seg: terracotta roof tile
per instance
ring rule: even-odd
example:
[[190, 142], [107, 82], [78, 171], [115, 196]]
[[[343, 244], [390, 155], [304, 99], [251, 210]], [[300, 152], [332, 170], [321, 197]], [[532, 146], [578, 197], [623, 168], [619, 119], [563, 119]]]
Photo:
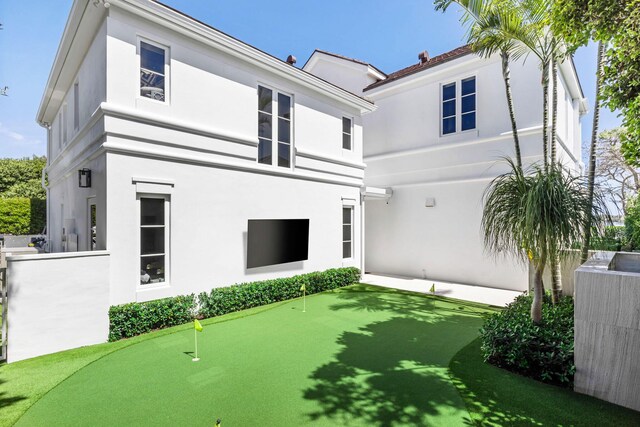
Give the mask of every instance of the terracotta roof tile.
[[366, 87], [364, 90], [365, 91], [378, 87], [416, 73], [436, 66], [466, 55], [472, 53], [472, 51], [469, 45], [465, 45], [457, 48], [450, 51], [434, 57], [423, 63], [415, 64], [395, 72], [388, 74], [386, 79], [374, 83]]

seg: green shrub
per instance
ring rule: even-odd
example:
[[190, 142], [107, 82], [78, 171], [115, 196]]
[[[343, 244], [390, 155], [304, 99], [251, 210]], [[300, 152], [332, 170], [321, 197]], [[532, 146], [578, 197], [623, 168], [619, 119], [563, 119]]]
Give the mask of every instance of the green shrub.
[[285, 278], [239, 284], [228, 287], [214, 289], [209, 293], [201, 293], [198, 297], [199, 307], [199, 315], [206, 318], [222, 315], [232, 312], [290, 299], [300, 296], [300, 287], [305, 283], [307, 295], [346, 286], [357, 282], [360, 277], [360, 271], [356, 268], [341, 268], [327, 270], [323, 272], [316, 272]]
[[142, 303], [132, 303], [110, 307], [109, 314], [110, 324], [109, 341], [115, 341], [159, 329], [186, 323], [192, 320], [196, 314], [200, 318], [214, 317], [232, 312], [299, 297], [302, 284], [306, 284], [306, 293], [310, 294], [335, 289], [356, 283], [360, 278], [360, 271], [356, 268], [339, 268], [305, 274], [292, 277], [240, 284], [227, 287], [213, 289], [210, 293], [201, 293], [196, 300], [194, 295], [180, 296]]
[[4, 193], [17, 184], [33, 180], [37, 180], [39, 185], [41, 177], [42, 171], [46, 166], [47, 161], [45, 156], [40, 157], [34, 156], [31, 158], [24, 158], [20, 159], [8, 158], [4, 158], [0, 159], [0, 194]]
[[640, 249], [640, 195], [638, 195], [627, 204], [627, 209], [625, 213], [625, 229], [630, 248], [628, 249], [636, 250]]
[[128, 338], [155, 330], [186, 323], [193, 319], [193, 314], [195, 298], [193, 295], [168, 298], [140, 303], [132, 303], [116, 306], [111, 306], [109, 310], [109, 341], [116, 341], [123, 338]]
[[485, 361], [499, 367], [545, 382], [572, 388], [575, 370], [574, 359], [574, 310], [572, 297], [562, 297], [554, 307], [549, 296], [545, 294], [542, 311], [542, 323], [534, 324], [530, 317], [532, 296], [519, 296], [502, 311], [489, 316], [481, 329], [482, 351]]
[[590, 249], [594, 250], [615, 251], [620, 251], [627, 247], [627, 241], [626, 230], [624, 226], [606, 226], [603, 235], [599, 236], [595, 230], [592, 234], [593, 237], [590, 241]]
[[0, 198], [0, 233], [19, 235], [41, 233], [46, 223], [46, 201], [40, 199], [18, 198]]

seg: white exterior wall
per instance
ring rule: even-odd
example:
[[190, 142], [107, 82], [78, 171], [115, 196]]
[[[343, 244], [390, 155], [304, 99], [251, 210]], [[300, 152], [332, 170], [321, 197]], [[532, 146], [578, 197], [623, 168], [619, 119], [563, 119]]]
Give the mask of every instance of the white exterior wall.
[[63, 254], [16, 255], [7, 257], [8, 265], [7, 275], [9, 287], [8, 322], [7, 340], [8, 346], [8, 363], [28, 358], [106, 341], [108, 337], [109, 279], [109, 254], [103, 250], [91, 253]]
[[[360, 193], [365, 167], [362, 161], [362, 123], [359, 111], [249, 62], [234, 57], [112, 7], [109, 11], [107, 45], [107, 101], [102, 107], [105, 115], [106, 189], [107, 247], [112, 254], [111, 303], [116, 304], [205, 291], [234, 283], [286, 276], [344, 266], [361, 267]], [[246, 242], [247, 220], [260, 218], [310, 218], [309, 261], [246, 270]], [[291, 169], [257, 164], [257, 88], [260, 84], [293, 96], [293, 154]], [[167, 195], [170, 200], [170, 232], [167, 283], [140, 286], [139, 196], [148, 192]], [[139, 59], [137, 48], [140, 37], [167, 47], [170, 60], [165, 104], [139, 96]], [[342, 260], [342, 203], [354, 204], [354, 257], [349, 260]], [[353, 118], [353, 150], [342, 150], [342, 116]]]
[[339, 58], [320, 52], [316, 51], [302, 69], [312, 72], [315, 75], [355, 94], [362, 95], [364, 88], [384, 77], [372, 69], [367, 65]]
[[[481, 234], [482, 196], [492, 178], [508, 169], [500, 158], [515, 156], [499, 58], [484, 60], [470, 54], [450, 62], [365, 92], [378, 106], [378, 111], [364, 117], [365, 137], [366, 186], [393, 188], [393, 195], [389, 201], [368, 201], [366, 207], [366, 229], [365, 272], [388, 273], [517, 290], [527, 290], [527, 269], [509, 258], [491, 256], [485, 252]], [[542, 94], [539, 69], [535, 61], [530, 60], [523, 64], [511, 64], [511, 81], [523, 160], [526, 165], [542, 160]], [[441, 85], [456, 81], [459, 94], [461, 79], [476, 76], [476, 130], [441, 136]], [[567, 153], [573, 149], [578, 115], [564, 85], [559, 85], [558, 157], [573, 170], [579, 170], [579, 154]], [[426, 198], [435, 198], [435, 207], [425, 207]]]

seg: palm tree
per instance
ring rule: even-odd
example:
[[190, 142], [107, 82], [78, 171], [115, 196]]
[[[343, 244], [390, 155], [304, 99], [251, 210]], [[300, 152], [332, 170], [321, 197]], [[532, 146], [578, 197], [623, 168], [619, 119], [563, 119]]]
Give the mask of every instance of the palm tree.
[[469, 26], [468, 41], [473, 51], [482, 57], [488, 58], [495, 54], [499, 54], [501, 59], [502, 74], [505, 86], [505, 92], [514, 141], [516, 164], [522, 169], [521, 152], [510, 81], [510, 69], [509, 64], [512, 59], [518, 59], [521, 50], [516, 51], [515, 46], [516, 42], [512, 36], [522, 24], [522, 19], [514, 2], [510, 0], [435, 0], [435, 9], [445, 11], [454, 2], [462, 7], [465, 12], [462, 19], [462, 23]]
[[584, 231], [583, 226], [587, 217], [591, 216], [596, 223], [603, 218], [604, 208], [602, 202], [591, 204], [583, 177], [572, 176], [560, 163], [552, 163], [545, 165], [534, 164], [526, 173], [511, 160], [507, 160], [510, 167], [509, 171], [495, 178], [485, 192], [482, 224], [485, 248], [495, 255], [511, 254], [524, 263], [530, 261], [535, 270], [533, 301], [531, 309], [532, 322], [541, 323], [542, 296], [544, 291], [542, 276], [547, 261], [555, 257], [561, 260], [571, 255], [565, 250], [582, 242]]

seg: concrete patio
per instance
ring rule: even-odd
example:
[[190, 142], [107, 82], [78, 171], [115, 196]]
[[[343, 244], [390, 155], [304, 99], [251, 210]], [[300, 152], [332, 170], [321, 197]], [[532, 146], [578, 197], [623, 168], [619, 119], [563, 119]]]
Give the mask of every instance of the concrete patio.
[[409, 277], [378, 274], [363, 274], [362, 283], [422, 293], [427, 293], [435, 283], [435, 294], [451, 298], [482, 303], [497, 306], [504, 306], [513, 301], [521, 292], [516, 291], [461, 284], [425, 279], [421, 279]]

